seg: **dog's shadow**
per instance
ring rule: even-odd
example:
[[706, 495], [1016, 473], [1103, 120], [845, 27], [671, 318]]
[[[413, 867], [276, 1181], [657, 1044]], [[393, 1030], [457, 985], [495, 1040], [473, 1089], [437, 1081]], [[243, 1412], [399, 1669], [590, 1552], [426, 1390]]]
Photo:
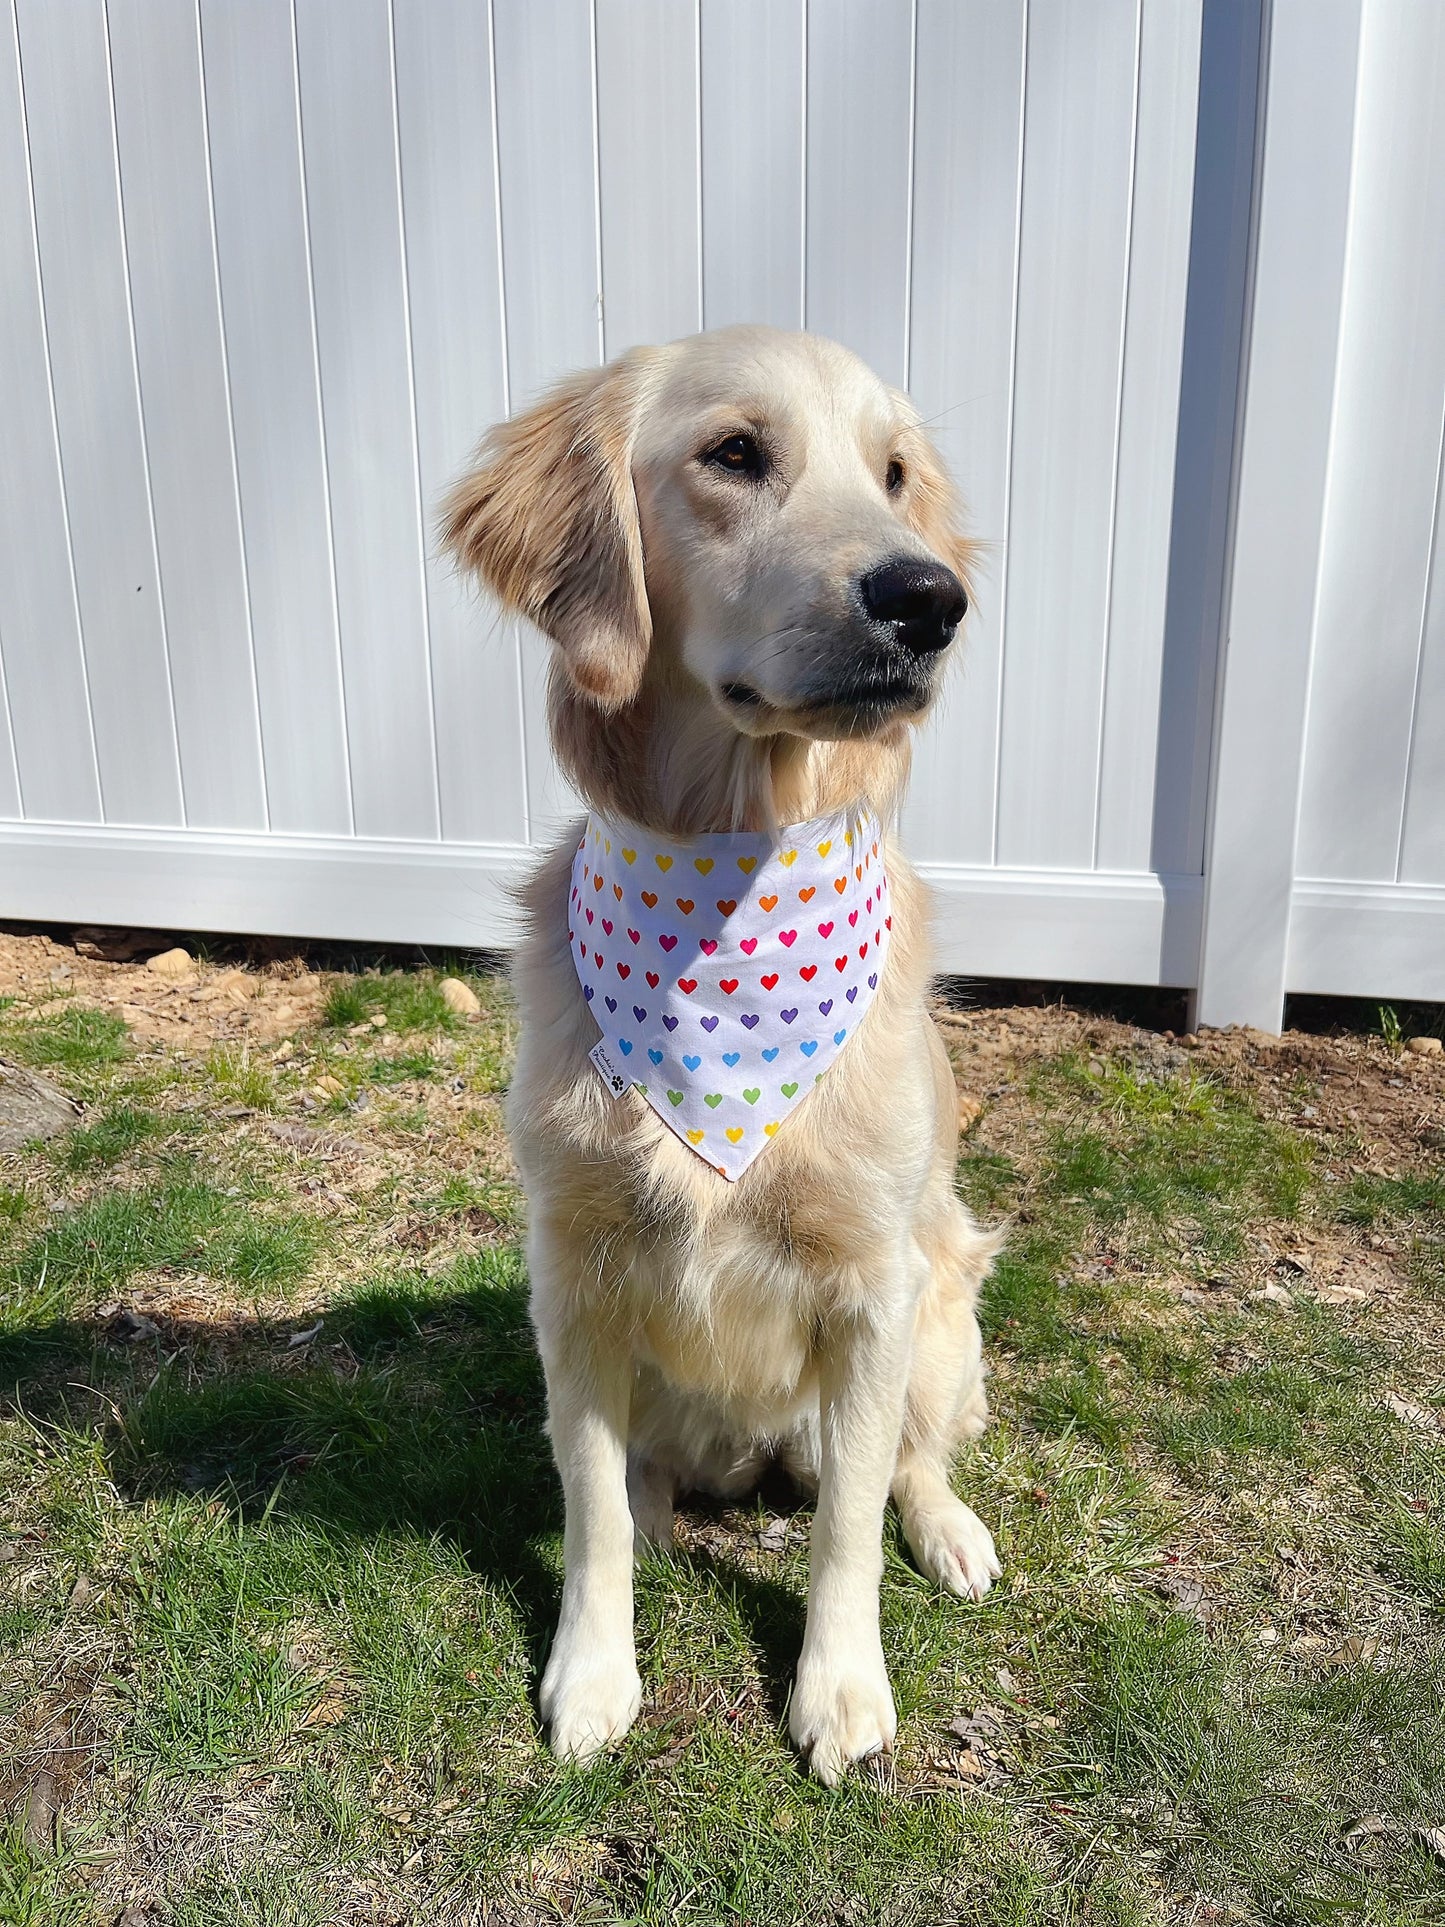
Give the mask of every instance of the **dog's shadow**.
[[[533, 1699], [556, 1622], [560, 1588], [561, 1493], [544, 1428], [545, 1403], [520, 1264], [513, 1254], [496, 1251], [462, 1270], [458, 1288], [436, 1296], [403, 1274], [326, 1313], [314, 1336], [256, 1318], [217, 1323], [157, 1313], [41, 1323], [0, 1334], [0, 1414], [17, 1411], [99, 1431], [110, 1479], [132, 1502], [180, 1493], [217, 1499], [258, 1530], [291, 1524], [364, 1537], [406, 1532], [449, 1542], [516, 1616], [532, 1667]], [[715, 1591], [720, 1612], [731, 1602], [751, 1643], [771, 1714], [780, 1720], [801, 1643], [803, 1607], [797, 1592], [728, 1556], [725, 1531], [712, 1530], [707, 1549], [677, 1550], [670, 1556], [696, 1586]], [[717, 1525], [723, 1509], [699, 1500], [687, 1515]], [[767, 1488], [784, 1511], [798, 1502], [790, 1488]]]

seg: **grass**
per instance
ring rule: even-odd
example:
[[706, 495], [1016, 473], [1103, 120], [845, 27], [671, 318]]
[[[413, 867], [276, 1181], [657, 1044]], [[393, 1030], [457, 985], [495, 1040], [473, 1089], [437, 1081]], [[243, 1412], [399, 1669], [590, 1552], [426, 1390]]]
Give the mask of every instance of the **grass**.
[[[466, 1025], [441, 1004], [435, 970], [334, 977], [320, 1024], [275, 1047], [150, 1054], [79, 1007], [42, 1019], [0, 1011], [0, 1054], [28, 1049], [89, 1106], [71, 1137], [13, 1160], [0, 1195], [0, 1723], [13, 1740], [0, 1759], [0, 1923], [7, 1927], [110, 1927], [132, 1907], [170, 1927], [329, 1927], [338, 1922], [965, 1922], [997, 1927], [1171, 1927], [1215, 1922], [1445, 1923], [1445, 1878], [1415, 1834], [1445, 1822], [1445, 1448], [1429, 1417], [1445, 1397], [1445, 1346], [1433, 1296], [1445, 1201], [1428, 1157], [1362, 1169], [1353, 1144], [1299, 1136], [1242, 1080], [1152, 1062], [1130, 1035], [1036, 1051], [964, 1144], [959, 1187], [1012, 1234], [981, 1306], [996, 1420], [960, 1467], [960, 1487], [997, 1532], [1007, 1580], [976, 1607], [938, 1599], [886, 1525], [882, 1627], [901, 1718], [895, 1765], [827, 1793], [801, 1775], [785, 1739], [787, 1693], [802, 1633], [809, 1518], [781, 1488], [733, 1507], [689, 1505], [674, 1555], [644, 1560], [635, 1588], [645, 1713], [621, 1754], [587, 1775], [556, 1767], [538, 1740], [534, 1691], [556, 1617], [561, 1517], [515, 1229], [520, 1206], [496, 1115], [512, 1044], [505, 987], [474, 976], [484, 1018]], [[1318, 1268], [1391, 1263], [1391, 1292], [1337, 1303], [1278, 1256], [1308, 1247]]]

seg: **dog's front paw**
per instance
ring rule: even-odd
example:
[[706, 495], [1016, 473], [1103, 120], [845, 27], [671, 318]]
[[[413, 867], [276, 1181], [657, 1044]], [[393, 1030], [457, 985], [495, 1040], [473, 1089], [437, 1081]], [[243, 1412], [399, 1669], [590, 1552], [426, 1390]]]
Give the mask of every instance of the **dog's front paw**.
[[806, 1648], [800, 1660], [790, 1711], [790, 1732], [795, 1745], [806, 1758], [813, 1773], [826, 1784], [833, 1787], [852, 1763], [891, 1748], [896, 1729], [896, 1715], [891, 1688], [881, 1650], [870, 1656], [810, 1655]]
[[541, 1714], [548, 1725], [551, 1750], [561, 1759], [583, 1765], [622, 1740], [636, 1718], [641, 1704], [641, 1683], [632, 1650], [591, 1647], [584, 1651], [580, 1642], [559, 1633], [545, 1671], [539, 1695]]
[[991, 1533], [979, 1517], [958, 1499], [951, 1497], [948, 1501], [911, 1511], [904, 1516], [905, 1535], [919, 1568], [939, 1585], [962, 1597], [981, 1600], [1002, 1572]]

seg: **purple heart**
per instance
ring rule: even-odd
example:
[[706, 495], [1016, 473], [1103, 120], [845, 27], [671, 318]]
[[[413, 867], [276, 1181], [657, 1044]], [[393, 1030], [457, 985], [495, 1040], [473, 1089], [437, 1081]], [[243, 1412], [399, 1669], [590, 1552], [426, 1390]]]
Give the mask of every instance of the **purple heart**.
[[756, 1027], [760, 1020], [760, 1014], [756, 1013], [750, 1013], [741, 1016], [741, 1024], [750, 1030]]
[[797, 1007], [784, 1010], [779, 1013], [782, 1021], [787, 1024], [791, 1024], [796, 1018], [798, 1014]]
[[610, 1012], [615, 1012], [617, 1008], [617, 1001], [610, 996], [606, 996], [605, 1002]]
[[831, 998], [820, 1003], [818, 1007], [820, 1013], [826, 1016], [831, 1010], [833, 1006], [833, 1001]]
[[594, 990], [592, 986], [588, 985], [584, 987], [584, 996], [586, 1001], [590, 1002], [593, 998], [594, 994]]
[[710, 1032], [714, 1031], [718, 1025], [719, 1019], [716, 1015], [701, 1018], [702, 1027], [706, 1030]]
[[675, 1031], [678, 1026], [680, 1019], [674, 1015], [663, 1014], [663, 1022], [666, 1028], [670, 1031]]
[[636, 1020], [640, 1024], [645, 1021], [647, 1014], [646, 1008], [634, 1006], [633, 1013]]
[[850, 987], [847, 993], [847, 999], [850, 1003], [854, 1001], [858, 993], [858, 987], [855, 985]]
[[869, 975], [868, 984], [870, 990], [876, 990], [878, 980], [876, 972]]

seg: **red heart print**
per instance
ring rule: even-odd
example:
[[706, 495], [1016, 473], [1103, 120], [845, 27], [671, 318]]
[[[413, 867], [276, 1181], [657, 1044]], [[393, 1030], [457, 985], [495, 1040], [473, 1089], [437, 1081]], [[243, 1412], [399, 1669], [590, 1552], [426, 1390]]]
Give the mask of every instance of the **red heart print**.
[[800, 975], [804, 981], [811, 982], [817, 972], [817, 965], [809, 965], [800, 968]]
[[728, 899], [718, 899], [717, 906], [719, 913], [725, 917], [732, 915], [737, 906], [736, 900]]
[[697, 987], [697, 980], [687, 978], [678, 980], [678, 986], [684, 993], [689, 995], [693, 993]]
[[858, 953], [860, 960], [866, 956], [869, 946], [866, 940], [861, 946]]
[[594, 952], [596, 964], [599, 968], [602, 967], [604, 960], [601, 952]]
[[848, 960], [847, 955], [835, 959], [835, 967], [839, 972], [843, 971], [846, 967]]
[[625, 980], [630, 974], [630, 965], [620, 961], [615, 965], [619, 976]]
[[645, 973], [647, 981], [650, 987], [657, 988], [660, 982], [659, 974], [650, 970]]
[[779, 981], [779, 976], [775, 972], [764, 976], [760, 980], [763, 988], [770, 991], [776, 987]]
[[738, 988], [739, 980], [735, 979], [721, 979], [719, 986], [725, 993], [731, 995]]
[[589, 906], [585, 912], [588, 923], [591, 924], [595, 919], [595, 911]]

